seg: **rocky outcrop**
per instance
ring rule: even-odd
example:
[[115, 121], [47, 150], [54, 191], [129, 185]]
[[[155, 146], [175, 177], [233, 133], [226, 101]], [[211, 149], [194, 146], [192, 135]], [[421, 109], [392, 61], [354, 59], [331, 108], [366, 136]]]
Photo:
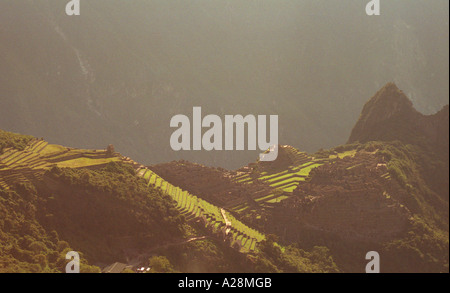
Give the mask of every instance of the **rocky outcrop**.
[[414, 108], [412, 103], [404, 93], [393, 83], [389, 83], [378, 91], [365, 105], [358, 120], [351, 133], [348, 143], [352, 143], [358, 141], [362, 143], [370, 141], [388, 141], [399, 140], [405, 143], [413, 144], [444, 153], [448, 150], [449, 142], [449, 109], [447, 105], [440, 111], [433, 115], [423, 115]]

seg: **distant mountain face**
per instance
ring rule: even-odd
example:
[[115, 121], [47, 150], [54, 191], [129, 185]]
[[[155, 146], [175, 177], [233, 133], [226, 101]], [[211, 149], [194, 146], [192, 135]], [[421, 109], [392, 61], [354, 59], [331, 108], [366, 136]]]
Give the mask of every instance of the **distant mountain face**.
[[365, 101], [386, 82], [394, 80], [422, 113], [434, 113], [448, 102], [448, 1], [385, 1], [381, 17], [367, 17], [360, 0], [333, 1], [325, 0], [285, 1], [190, 1], [185, 3], [162, 1], [128, 1], [110, 0], [84, 1], [80, 17], [67, 17], [63, 11], [67, 1], [53, 0], [27, 1], [0, 1], [0, 125], [2, 129], [44, 137], [51, 142], [78, 147], [103, 148], [111, 142], [118, 151], [146, 164], [153, 164], [179, 159], [228, 168], [237, 168], [253, 160], [259, 152], [234, 152], [232, 156], [227, 152], [173, 152], [168, 142], [172, 131], [168, 124], [174, 114], [190, 115], [193, 106], [201, 106], [205, 114], [279, 114], [279, 141], [309, 152], [343, 143]]
[[405, 143], [409, 143], [426, 147], [439, 152], [448, 156], [449, 138], [449, 107], [448, 105], [438, 112], [432, 115], [424, 115], [420, 113], [414, 108], [412, 103], [404, 93], [393, 83], [389, 83], [380, 90], [366, 103], [356, 124], [353, 129], [348, 142], [350, 143], [358, 141], [362, 143], [370, 141], [388, 141], [399, 140]]

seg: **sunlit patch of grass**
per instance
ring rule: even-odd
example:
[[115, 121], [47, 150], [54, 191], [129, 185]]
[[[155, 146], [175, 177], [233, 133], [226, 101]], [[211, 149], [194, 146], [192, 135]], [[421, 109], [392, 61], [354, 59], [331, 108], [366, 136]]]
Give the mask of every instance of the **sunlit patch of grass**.
[[62, 152], [66, 150], [67, 150], [67, 148], [60, 145], [57, 145], [49, 144], [41, 151], [40, 152], [41, 155], [47, 155], [49, 154]]
[[278, 203], [285, 199], [290, 198], [287, 196], [283, 196], [285, 195], [281, 196], [278, 197], [267, 201], [267, 203]]
[[114, 158], [103, 158], [99, 159], [85, 158], [80, 158], [64, 161], [62, 161], [55, 164], [59, 167], [64, 167], [75, 168], [92, 166], [106, 164], [113, 161], [118, 161], [121, 159], [117, 157], [112, 157]]

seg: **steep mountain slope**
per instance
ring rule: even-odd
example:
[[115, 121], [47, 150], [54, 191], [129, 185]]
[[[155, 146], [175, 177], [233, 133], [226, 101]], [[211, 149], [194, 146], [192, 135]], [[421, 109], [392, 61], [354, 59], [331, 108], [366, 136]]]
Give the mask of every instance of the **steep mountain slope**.
[[[370, 142], [365, 144], [352, 144], [330, 151], [330, 157], [336, 151], [342, 151], [342, 148], [355, 151], [354, 155], [341, 159], [337, 158], [311, 171], [307, 179], [299, 184], [294, 194], [275, 206], [261, 225], [266, 233], [277, 233], [281, 238], [283, 243], [299, 243], [300, 247], [309, 247], [315, 245], [322, 245], [329, 248], [337, 264], [345, 272], [361, 272], [364, 264], [362, 257], [368, 250], [377, 250], [383, 259], [382, 272], [448, 272], [448, 194], [437, 193], [426, 179], [428, 169], [438, 168], [443, 169], [442, 165], [423, 161], [424, 151], [418, 147], [395, 142]], [[448, 187], [448, 176], [442, 183]]]
[[358, 120], [351, 133], [348, 143], [359, 142], [363, 143], [371, 141], [399, 141], [405, 145], [410, 144], [420, 148], [414, 152], [415, 155], [414, 160], [417, 164], [423, 178], [428, 186], [437, 193], [440, 197], [448, 202], [449, 181], [448, 183], [449, 169], [449, 106], [444, 106], [441, 110], [434, 114], [430, 115], [424, 115], [419, 112], [413, 107], [411, 102], [399, 88], [394, 83], [389, 83], [378, 91], [365, 105]]
[[[250, 186], [233, 180], [237, 173], [232, 171], [228, 171], [220, 168], [213, 168], [191, 163], [186, 161], [181, 161], [177, 162], [173, 162], [151, 166], [150, 168], [168, 181], [175, 185], [191, 192], [213, 203], [223, 207], [232, 207], [244, 203], [246, 198], [250, 198], [257, 194], [263, 195], [273, 193], [273, 189], [270, 185], [259, 182]], [[194, 182], [191, 178], [197, 178]]]
[[429, 148], [431, 150], [439, 152], [443, 155], [447, 152], [449, 145], [448, 135], [449, 129], [449, 109], [448, 105], [438, 112], [432, 115], [424, 115], [420, 113], [413, 107], [412, 103], [404, 93], [393, 83], [389, 83], [378, 91], [365, 105], [358, 120], [351, 133], [348, 143], [352, 143], [358, 141], [362, 143], [370, 141], [389, 141], [398, 140], [406, 143], [418, 145]]
[[[260, 225], [266, 233], [277, 233], [286, 242], [299, 242], [302, 247], [319, 244], [330, 248], [338, 264], [346, 271], [356, 271], [363, 263], [356, 261], [359, 255], [372, 248], [385, 255], [383, 268], [384, 272], [417, 272], [448, 271], [449, 196], [448, 105], [434, 115], [425, 116], [414, 109], [411, 102], [393, 83], [389, 83], [366, 103], [349, 139], [350, 144], [327, 151], [320, 151], [314, 156], [328, 158], [328, 162], [312, 170], [306, 180], [299, 182], [294, 194], [275, 206]], [[351, 156], [339, 157], [341, 152], [350, 152]]]
[[[210, 168], [185, 162], [175, 162], [153, 166], [152, 169], [160, 171], [170, 181], [179, 183], [188, 190], [195, 190], [200, 198], [213, 200], [217, 194], [222, 194], [217, 203], [226, 205], [226, 198], [232, 196], [236, 206], [229, 206], [229, 211], [244, 223], [265, 233], [278, 235], [281, 246], [294, 244], [306, 250], [318, 245], [328, 247], [340, 270], [347, 272], [362, 272], [364, 268], [364, 254], [370, 250], [377, 250], [383, 257], [383, 272], [448, 272], [448, 195], [440, 192], [427, 178], [430, 171], [442, 172], [447, 164], [418, 146], [408, 145], [398, 142], [373, 142], [344, 145], [328, 151], [324, 150], [313, 155], [314, 161], [295, 163], [291, 155], [301, 153], [288, 146], [280, 146], [280, 161], [271, 163], [259, 162], [235, 172]], [[248, 194], [237, 191], [248, 186], [247, 193], [262, 183], [274, 188], [269, 194]], [[440, 186], [448, 189], [448, 178], [441, 178]], [[307, 169], [297, 180], [295, 175]]]
[[308, 155], [288, 145], [278, 145], [279, 157], [273, 162], [256, 162], [235, 171], [209, 167], [184, 161], [176, 161], [146, 167], [115, 152], [112, 144], [105, 150], [83, 150], [49, 144], [41, 139], [0, 131], [0, 271], [58, 272], [64, 269], [64, 253], [72, 249], [83, 252], [83, 271], [99, 271], [98, 267], [118, 260], [135, 264], [148, 264], [148, 257], [166, 264], [166, 270], [192, 272], [363, 272], [365, 267], [365, 252], [375, 250], [381, 254], [383, 272], [449, 272], [449, 191], [448, 130], [448, 106], [434, 115], [425, 116], [413, 109], [412, 102], [391, 82], [381, 89], [365, 106], [347, 144]]
[[86, 263], [100, 265], [119, 260], [123, 261], [145, 248], [157, 246], [165, 241], [182, 236], [182, 219], [171, 200], [155, 189], [149, 188], [137, 177], [132, 167], [119, 161], [121, 155], [109, 151], [77, 150], [49, 144], [44, 141], [21, 135], [0, 131], [0, 143], [8, 147], [0, 151], [0, 239], [0, 272], [64, 272], [66, 261], [65, 252], [76, 249], [82, 255], [82, 272], [99, 272], [99, 268]]
[[252, 184], [257, 181], [267, 182], [270, 186], [281, 189], [277, 200], [269, 204], [263, 201], [258, 205], [241, 205], [233, 210], [239, 218], [266, 233], [278, 234], [282, 243], [297, 243], [301, 247], [320, 245], [330, 248], [339, 267], [344, 271], [360, 272], [365, 264], [362, 257], [367, 250], [376, 249], [383, 256], [383, 272], [423, 272], [448, 271], [449, 170], [448, 151], [448, 106], [434, 115], [425, 116], [414, 109], [411, 102], [393, 83], [389, 83], [378, 92], [365, 106], [347, 144], [330, 150], [322, 150], [314, 154], [302, 156], [300, 152], [289, 146], [279, 146], [279, 158], [273, 162], [257, 162], [239, 170], [235, 177], [237, 182]]
[[[115, 152], [111, 145], [105, 150], [83, 150], [63, 147], [27, 136], [0, 131], [0, 240], [0, 272], [63, 272], [66, 264], [65, 254], [72, 249], [80, 253], [82, 260], [81, 272], [100, 272], [99, 268], [115, 261], [126, 262], [133, 266], [151, 264], [153, 272], [334, 272], [338, 270], [326, 248], [317, 247], [306, 251], [293, 246], [280, 246], [273, 237], [265, 235], [242, 223], [228, 211], [172, 185], [142, 165]], [[284, 252], [280, 258], [281, 248]]]

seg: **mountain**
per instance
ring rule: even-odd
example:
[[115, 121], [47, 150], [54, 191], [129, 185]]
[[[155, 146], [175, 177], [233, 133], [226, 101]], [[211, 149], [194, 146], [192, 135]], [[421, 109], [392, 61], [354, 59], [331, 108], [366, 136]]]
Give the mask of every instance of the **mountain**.
[[448, 153], [449, 143], [449, 105], [444, 106], [439, 112], [432, 115], [423, 115], [414, 108], [412, 103], [404, 93], [393, 83], [389, 83], [381, 89], [365, 104], [358, 120], [351, 133], [348, 143], [353, 143], [357, 141], [364, 143], [370, 141], [390, 141], [397, 140], [411, 144], [420, 145], [443, 154]]
[[118, 154], [106, 151], [78, 150], [49, 144], [45, 141], [0, 130], [0, 145], [7, 146], [0, 151], [0, 272], [64, 272], [67, 252], [73, 250], [80, 252], [82, 263], [81, 272], [100, 272], [99, 268], [91, 263], [99, 265], [119, 260], [126, 261], [126, 255], [135, 253], [144, 247], [155, 246], [164, 241], [181, 236], [180, 215], [162, 193], [148, 187], [136, 176], [133, 168], [120, 162]]
[[[100, 268], [119, 261], [135, 268], [150, 265], [151, 272], [333, 272], [339, 271], [325, 247], [320, 247], [304, 250], [291, 245], [282, 246], [276, 242], [277, 238], [260, 232], [237, 219], [222, 203], [206, 200], [170, 183], [151, 170], [136, 162], [115, 152], [111, 144], [104, 150], [75, 149], [51, 144], [43, 140], [0, 130], [0, 272], [65, 272], [66, 252], [74, 250], [80, 253], [81, 261], [81, 272], [100, 272]], [[246, 188], [238, 185], [232, 191], [239, 190], [250, 195], [256, 190], [273, 190], [263, 184], [254, 188]], [[211, 169], [205, 169], [208, 176], [227, 182]], [[271, 258], [272, 252], [284, 250], [283, 257]], [[195, 164], [188, 164], [187, 170], [195, 170]]]
[[317, 246], [327, 247], [337, 266], [342, 272], [361, 272], [364, 267], [364, 256], [367, 251], [376, 250], [383, 256], [383, 272], [448, 272], [448, 163], [417, 146], [407, 145], [398, 141], [372, 141], [363, 144], [359, 143], [346, 145], [308, 155], [300, 152], [289, 146], [279, 146], [280, 153], [279, 162], [257, 162], [235, 171], [230, 171], [182, 162], [173, 162], [149, 167], [170, 182], [181, 185], [184, 189], [225, 208], [244, 223], [268, 235], [275, 235], [281, 245], [296, 245], [307, 250]]
[[422, 176], [426, 181], [428, 186], [437, 192], [440, 196], [448, 202], [449, 151], [449, 108], [448, 104], [435, 114], [425, 115], [419, 112], [413, 107], [412, 103], [400, 89], [393, 83], [389, 83], [381, 89], [365, 104], [358, 120], [351, 133], [348, 143], [353, 143], [357, 142], [364, 143], [372, 141], [382, 141], [387, 142], [398, 141], [406, 145], [411, 145], [419, 148], [414, 152], [418, 155], [414, 160], [418, 162]]
[[388, 83], [366, 103], [349, 139], [348, 144], [310, 154], [304, 153], [289, 145], [278, 145], [279, 155], [274, 162], [256, 162], [234, 171], [208, 167], [183, 161], [155, 165], [150, 168], [171, 182], [210, 201], [227, 208], [245, 223], [269, 235], [276, 235], [284, 245], [295, 244], [303, 248], [311, 248], [318, 245], [329, 248], [332, 256], [340, 270], [347, 272], [359, 272], [364, 265], [362, 255], [373, 248], [384, 256], [383, 272], [419, 272], [448, 271], [448, 251], [449, 190], [448, 131], [448, 105], [434, 115], [424, 115], [415, 110], [412, 103], [394, 83]]
[[449, 136], [444, 132], [448, 118], [448, 107], [433, 115], [425, 116], [413, 109], [412, 104], [393, 83], [384, 87], [366, 104], [347, 144], [309, 154], [288, 145], [278, 145], [279, 155], [274, 162], [256, 161], [236, 170], [209, 167], [184, 160], [146, 166], [118, 153], [111, 144], [105, 149], [81, 149], [52, 144], [42, 139], [0, 130], [0, 272], [64, 272], [67, 252], [73, 250], [81, 253], [81, 272], [100, 272], [101, 268], [118, 261], [134, 267], [150, 266], [150, 272], [364, 272], [367, 252], [375, 250], [381, 255], [383, 272], [449, 272], [449, 172], [448, 149], [442, 149]]

